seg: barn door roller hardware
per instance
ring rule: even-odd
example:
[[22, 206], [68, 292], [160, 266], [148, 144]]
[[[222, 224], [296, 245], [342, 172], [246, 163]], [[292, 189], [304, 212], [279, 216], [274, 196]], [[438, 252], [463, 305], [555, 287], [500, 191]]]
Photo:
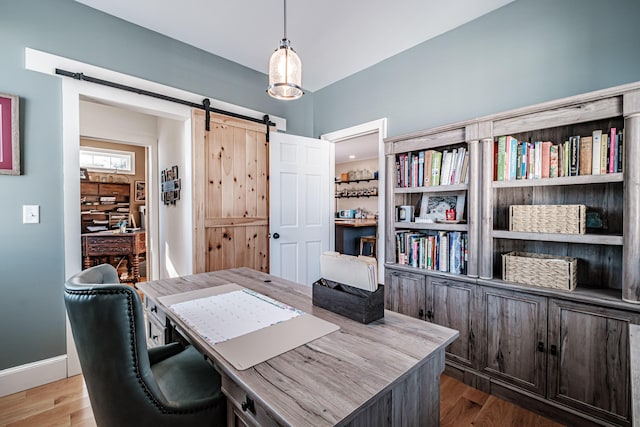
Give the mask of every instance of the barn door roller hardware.
[[59, 75], [79, 80], [110, 87], [175, 103], [204, 110], [206, 115], [205, 125], [208, 132], [210, 129], [210, 114], [211, 112], [258, 123], [264, 123], [266, 127], [266, 141], [269, 142], [269, 126], [275, 126], [275, 123], [270, 122], [268, 114], [261, 119], [251, 117], [240, 114], [214, 108], [210, 107], [210, 100], [206, 98], [199, 104], [173, 97], [118, 83], [85, 75], [84, 73], [76, 73], [56, 68], [55, 73]]

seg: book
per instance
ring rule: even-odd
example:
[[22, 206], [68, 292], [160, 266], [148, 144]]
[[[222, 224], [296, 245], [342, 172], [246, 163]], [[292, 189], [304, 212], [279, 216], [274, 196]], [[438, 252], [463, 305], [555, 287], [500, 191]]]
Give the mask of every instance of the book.
[[517, 148], [517, 152], [515, 166], [516, 170], [515, 175], [515, 179], [518, 180], [522, 179], [522, 170], [521, 166], [522, 162], [522, 145], [520, 142]]
[[557, 178], [559, 170], [558, 166], [559, 162], [559, 145], [553, 145], [550, 147], [549, 158], [549, 178]]
[[[506, 140], [507, 146], [508, 156], [508, 180], [516, 180], [517, 160], [518, 144], [518, 140], [511, 136], [507, 136]], [[506, 174], [505, 177], [506, 180]]]
[[570, 145], [570, 163], [569, 167], [570, 172], [569, 176], [578, 176], [579, 170], [579, 157], [580, 141], [579, 143], [580, 137], [578, 136], [572, 136], [569, 141]]
[[580, 139], [579, 158], [579, 175], [591, 175], [592, 173], [593, 160], [592, 159], [593, 156], [592, 151], [593, 142], [591, 136], [585, 136]]
[[527, 175], [528, 179], [535, 179], [535, 155], [536, 157], [535, 148], [535, 144], [533, 143], [528, 143], [528, 168]]
[[550, 149], [552, 145], [551, 141], [546, 141], [541, 143], [542, 150], [541, 155], [540, 178], [550, 178]]
[[570, 150], [570, 140], [566, 140], [563, 145], [564, 149], [564, 175], [565, 177], [570, 176], [570, 159], [571, 155]]
[[539, 179], [541, 178], [542, 168], [542, 142], [537, 140], [534, 144], [534, 152], [535, 156], [534, 163], [534, 179]]
[[564, 144], [560, 144], [556, 147], [558, 147], [558, 177], [561, 177], [565, 176], [564, 173]]
[[418, 154], [418, 180], [415, 186], [422, 186], [424, 182], [424, 162], [425, 152], [421, 150]]
[[494, 141], [493, 146], [493, 157], [494, 155], [493, 162], [493, 181], [498, 181], [498, 176], [497, 172], [498, 168], [498, 141]]
[[431, 186], [440, 186], [440, 171], [442, 159], [442, 153], [438, 151], [434, 151], [432, 155], [432, 169], [431, 182]]
[[606, 174], [608, 167], [607, 168], [608, 162], [609, 136], [606, 134], [602, 134], [601, 140], [600, 163], [599, 161], [600, 169], [600, 174]]
[[602, 130], [594, 130], [592, 133], [592, 138], [593, 142], [592, 149], [592, 175], [599, 175], [601, 170], [600, 166], [601, 156], [601, 148]]
[[423, 186], [429, 186], [433, 184], [431, 184], [432, 176], [432, 160], [433, 150], [428, 150], [425, 152], [424, 161], [425, 168]]
[[521, 161], [520, 166], [521, 172], [520, 170], [521, 179], [528, 179], [527, 175], [528, 165], [527, 161], [528, 151], [528, 144], [525, 140], [521, 144]]
[[608, 169], [608, 173], [615, 173], [616, 158], [615, 158], [617, 151], [617, 135], [616, 128], [611, 128], [610, 131], [609, 142]]
[[439, 254], [438, 258], [439, 264], [438, 263], [439, 269], [437, 270], [444, 272], [449, 272], [449, 240], [448, 233], [440, 230], [439, 234], [439, 239], [438, 250]]
[[618, 133], [617, 155], [616, 160], [617, 163], [616, 172], [622, 172], [623, 170], [623, 164], [624, 142], [624, 129], [621, 129]]
[[468, 184], [468, 180], [469, 176], [468, 172], [469, 162], [469, 153], [467, 150], [464, 155], [464, 156], [461, 175], [461, 183]]
[[497, 176], [496, 181], [505, 181], [505, 165], [507, 152], [506, 151], [506, 136], [499, 136], [497, 144]]
[[442, 157], [442, 161], [440, 181], [440, 185], [449, 185], [451, 176], [452, 160], [454, 156], [454, 152], [449, 150], [444, 150]]

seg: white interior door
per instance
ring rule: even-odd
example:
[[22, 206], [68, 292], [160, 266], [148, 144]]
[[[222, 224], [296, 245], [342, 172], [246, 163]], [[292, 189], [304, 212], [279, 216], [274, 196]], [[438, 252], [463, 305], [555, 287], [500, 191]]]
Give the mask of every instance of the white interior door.
[[269, 145], [270, 179], [269, 195], [270, 201], [270, 274], [296, 282], [310, 285], [320, 277], [320, 255], [329, 248], [331, 211], [329, 205], [332, 180], [330, 176], [329, 141], [279, 133], [271, 133]]

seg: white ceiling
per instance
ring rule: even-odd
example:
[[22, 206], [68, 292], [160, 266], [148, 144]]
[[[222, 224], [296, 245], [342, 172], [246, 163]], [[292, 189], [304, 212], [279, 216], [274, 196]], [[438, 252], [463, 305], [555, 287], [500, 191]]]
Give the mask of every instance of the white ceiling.
[[[452, 29], [513, 1], [509, 0], [291, 0], [287, 2], [287, 36], [303, 62], [303, 85], [306, 90], [315, 91], [436, 36]], [[269, 57], [277, 47], [283, 35], [283, 0], [75, 0], [84, 4], [225, 58], [266, 74]]]

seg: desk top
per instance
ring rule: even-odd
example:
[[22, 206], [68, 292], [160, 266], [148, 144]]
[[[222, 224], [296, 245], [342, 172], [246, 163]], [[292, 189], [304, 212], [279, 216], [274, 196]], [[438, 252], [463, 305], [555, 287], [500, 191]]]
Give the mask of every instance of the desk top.
[[337, 226], [352, 227], [356, 228], [361, 227], [366, 227], [377, 226], [377, 220], [373, 219], [335, 219], [335, 225]]
[[246, 268], [235, 269], [140, 283], [138, 287], [144, 294], [158, 302], [159, 297], [223, 284], [232, 283], [254, 290], [340, 326], [340, 330], [317, 339], [309, 343], [243, 371], [236, 370], [210, 346], [165, 307], [166, 314], [179, 326], [198, 349], [212, 359], [221, 370], [250, 394], [257, 402], [271, 410], [283, 425], [320, 426], [334, 425], [347, 419], [361, 408], [390, 389], [396, 383], [402, 381], [434, 357], [443, 357], [444, 348], [459, 335], [457, 331], [388, 311], [383, 319], [365, 325], [312, 305], [312, 288]]
[[84, 237], [90, 237], [95, 236], [93, 237], [116, 236], [132, 236], [146, 233], [146, 230], [142, 229], [137, 229], [139, 230], [128, 231], [125, 233], [115, 232], [111, 230], [94, 232], [82, 233], [81, 236]]

